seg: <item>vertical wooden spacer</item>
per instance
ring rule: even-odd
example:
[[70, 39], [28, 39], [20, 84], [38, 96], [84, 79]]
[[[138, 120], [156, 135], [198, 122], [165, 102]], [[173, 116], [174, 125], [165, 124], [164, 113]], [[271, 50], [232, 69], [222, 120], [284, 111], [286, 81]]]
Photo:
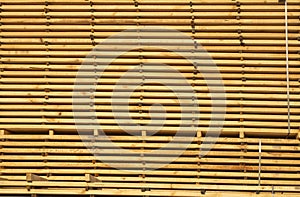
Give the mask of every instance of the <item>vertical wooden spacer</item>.
[[[197, 141], [198, 145], [201, 145], [202, 132], [201, 131], [197, 131]], [[199, 146], [199, 148], [200, 148], [200, 147]]]
[[[143, 147], [142, 145], [141, 150], [141, 159], [143, 163], [142, 162], [143, 166], [143, 171], [147, 170], [146, 169], [146, 163], [144, 159], [144, 146]], [[142, 137], [142, 141], [143, 145], [146, 143], [147, 131], [143, 130], [141, 132]], [[142, 174], [138, 176], [142, 179], [142, 182], [140, 183], [144, 184], [146, 183], [145, 179], [146, 175], [145, 174]], [[148, 188], [146, 188], [142, 187], [141, 190], [143, 192], [147, 191]], [[143, 197], [146, 197], [144, 194]]]
[[[94, 129], [93, 132], [93, 136], [91, 136], [92, 138], [90, 144], [91, 142], [92, 149], [94, 153], [98, 150], [96, 150], [97, 148], [96, 144], [97, 145], [96, 141], [97, 142], [96, 140], [99, 135], [99, 133], [98, 129]], [[96, 164], [96, 160], [94, 158], [92, 161], [93, 164]], [[94, 170], [95, 169], [98, 167], [94, 166]]]
[[146, 143], [147, 133], [148, 132], [144, 130], [143, 129], [141, 133], [142, 135], [142, 139], [143, 143]]
[[26, 186], [27, 191], [30, 191], [31, 190], [31, 186], [29, 185]]
[[[85, 179], [86, 183], [98, 183], [103, 181], [100, 180], [96, 177], [90, 174], [85, 174]], [[87, 185], [86, 190], [87, 191], [91, 188]], [[103, 188], [97, 188], [101, 190]]]
[[53, 136], [54, 134], [54, 130], [49, 130], [49, 136]]
[[[145, 178], [146, 177], [145, 174], [141, 174], [140, 176], [139, 174], [140, 179], [142, 179], [141, 183], [142, 181], [142, 184], [145, 184], [146, 183]], [[150, 188], [142, 187], [141, 188], [141, 192], [151, 191], [150, 190]], [[148, 195], [143, 195], [143, 197], [148, 197]]]
[[[201, 140], [202, 136], [202, 132], [201, 131], [197, 131], [197, 142], [199, 150], [197, 156], [197, 161], [198, 159], [197, 164], [197, 174], [198, 172], [197, 177], [198, 181], [200, 179], [201, 165], [201, 161], [200, 163], [201, 157], [201, 148], [202, 138]], [[197, 185], [201, 183], [197, 182], [196, 182]]]
[[26, 176], [26, 180], [27, 182], [40, 181], [49, 181], [45, 178], [43, 178], [39, 176], [32, 173], [27, 173]]
[[99, 136], [99, 132], [98, 129], [94, 129], [93, 132], [94, 137], [98, 137]]
[[94, 21], [95, 21], [94, 9], [93, 4], [94, 6], [94, 2], [91, 0], [90, 3], [90, 15], [91, 13], [90, 17], [91, 21], [90, 19], [90, 28], [91, 26], [90, 33], [90, 37], [92, 45], [94, 46], [96, 45], [94, 33], [95, 31], [94, 27], [95, 23]]
[[[240, 159], [243, 160], [244, 158], [244, 154], [247, 152], [246, 147], [246, 142], [244, 141], [245, 137], [245, 134], [243, 130], [241, 130], [239, 134], [240, 139], [241, 143], [241, 154]], [[245, 173], [247, 172], [246, 168], [246, 164], [243, 162], [241, 162], [240, 165], [240, 170], [244, 172]], [[244, 179], [246, 180], [247, 178], [245, 175]]]
[[4, 129], [2, 129], [1, 128], [0, 133], [1, 136], [8, 135], [10, 134], [10, 132]]
[[[0, 132], [1, 141], [3, 142], [7, 140], [6, 139], [5, 135], [9, 135], [10, 133], [10, 132], [4, 129], [1, 129]], [[1, 150], [1, 153], [0, 151], [2, 157], [4, 154]], [[1, 149], [4, 147], [1, 145], [0, 148]], [[2, 162], [2, 159], [0, 159], [0, 162]]]
[[245, 138], [245, 134], [244, 131], [240, 131], [240, 136], [239, 134], [240, 139], [244, 139]]
[[[0, 132], [1, 141], [3, 142], [7, 141], [6, 140], [5, 134], [6, 135], [10, 134], [10, 132], [4, 129], [1, 129]], [[0, 152], [1, 157], [3, 157], [4, 153], [3, 154], [2, 149]], [[3, 145], [1, 145], [0, 148], [1, 149], [3, 148]], [[2, 163], [2, 158], [0, 159], [0, 163]], [[3, 166], [0, 167], [1, 168], [3, 168]]]
[[101, 180], [100, 180], [96, 177], [90, 174], [85, 174], [85, 181], [89, 183], [101, 182]]
[[[145, 166], [146, 164], [144, 158], [145, 157], [144, 152], [144, 147], [145, 146], [141, 147], [141, 159], [143, 163], [144, 168], [142, 169], [145, 170]], [[147, 132], [144, 130], [141, 131], [142, 137], [142, 141], [143, 145], [145, 145], [147, 136]]]

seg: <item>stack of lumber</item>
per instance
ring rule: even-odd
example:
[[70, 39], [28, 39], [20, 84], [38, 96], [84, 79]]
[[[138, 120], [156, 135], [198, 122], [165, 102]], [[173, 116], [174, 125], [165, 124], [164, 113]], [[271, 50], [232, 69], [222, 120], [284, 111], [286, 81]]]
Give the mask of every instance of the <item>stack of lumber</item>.
[[[180, 1], [168, 0], [117, 0], [113, 1], [97, 0], [1, 0], [0, 5], [1, 50], [0, 57], [0, 196], [8, 195], [19, 196], [62, 196], [66, 195], [91, 196], [178, 196], [233, 197], [237, 196], [254, 197], [295, 197], [300, 195], [300, 16], [300, 4], [298, 0], [287, 0], [287, 26], [285, 18], [285, 5], [275, 0], [184, 0]], [[166, 64], [181, 72], [196, 92], [198, 108], [200, 112], [197, 130], [186, 150], [175, 161], [155, 170], [130, 170], [131, 156], [121, 157], [113, 151], [106, 156], [107, 161], [128, 165], [128, 171], [115, 169], [106, 162], [98, 160], [84, 141], [95, 135], [94, 141], [102, 142], [95, 130], [86, 129], [86, 135], [78, 135], [73, 115], [72, 98], [74, 85], [78, 70], [86, 57], [95, 46], [114, 34], [130, 28], [153, 26], [155, 25], [177, 30], [192, 38], [206, 50], [220, 71], [226, 93], [226, 113], [221, 134], [214, 146], [204, 157], [199, 156], [211, 121], [212, 104], [210, 92], [202, 75], [194, 72], [194, 66], [184, 58], [175, 53], [157, 48], [130, 51], [117, 58], [103, 74], [99, 80], [94, 95], [94, 107], [97, 120], [111, 140], [119, 147], [142, 155], [170, 143], [180, 124], [181, 110], [176, 96], [169, 89], [157, 84], [146, 84], [132, 94], [129, 102], [130, 116], [137, 124], [144, 125], [161, 116], [162, 110], [155, 111], [150, 115], [151, 105], [159, 103], [163, 105], [167, 116], [164, 124], [155, 135], [130, 135], [122, 130], [114, 119], [111, 98], [114, 87], [120, 77], [128, 70], [143, 63]], [[163, 155], [152, 155], [156, 162], [163, 162], [165, 158], [171, 156], [182, 142], [177, 141], [172, 150]], [[162, 39], [163, 35], [158, 32], [152, 32], [149, 39]], [[126, 113], [121, 110], [118, 115], [126, 117]], [[286, 42], [286, 27], [288, 31], [288, 46]], [[172, 77], [165, 74], [165, 77], [172, 81]], [[126, 103], [119, 103], [121, 109]]]

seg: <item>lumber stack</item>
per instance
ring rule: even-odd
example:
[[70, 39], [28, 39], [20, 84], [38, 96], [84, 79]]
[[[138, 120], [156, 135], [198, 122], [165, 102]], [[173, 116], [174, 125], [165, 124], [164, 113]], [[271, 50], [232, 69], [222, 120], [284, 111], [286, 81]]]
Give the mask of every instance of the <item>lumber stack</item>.
[[[118, 0], [110, 2], [102, 0], [42, 0], [2, 0], [0, 6], [1, 41], [0, 90], [0, 195], [39, 196], [71, 195], [86, 196], [223, 196], [295, 197], [300, 195], [300, 48], [300, 5], [298, 0], [288, 0], [287, 27], [285, 17], [285, 5], [275, 0], [212, 0], [173, 1], [169, 0]], [[155, 83], [144, 84], [132, 93], [128, 103], [117, 103], [118, 115], [126, 119], [126, 112], [121, 110], [128, 105], [131, 117], [138, 125], [146, 125], [153, 119], [159, 119], [164, 110], [167, 116], [163, 126], [152, 125], [160, 131], [152, 136], [141, 130], [139, 135], [129, 135], [116, 122], [112, 107], [112, 93], [117, 82], [128, 69], [147, 63], [155, 65], [148, 72], [173, 82], [172, 76], [159, 69], [159, 63], [167, 64], [180, 72], [195, 91], [197, 108], [200, 112], [197, 130], [186, 150], [175, 161], [155, 170], [132, 170], [132, 155], [120, 156], [108, 146], [95, 129], [86, 128], [86, 132], [78, 136], [72, 110], [72, 96], [77, 74], [86, 57], [95, 46], [111, 36], [127, 29], [154, 25], [175, 29], [190, 37], [207, 51], [220, 72], [226, 93], [226, 113], [221, 134], [212, 148], [204, 157], [200, 156], [211, 121], [212, 105], [211, 96], [204, 77], [195, 71], [194, 66], [183, 57], [175, 53], [157, 48], [131, 50], [116, 58], [98, 81], [93, 100], [96, 119], [109, 138], [117, 146], [139, 155], [150, 154], [143, 162], [158, 163], [175, 154], [186, 138], [176, 141], [171, 149], [160, 155], [151, 155], [151, 151], [158, 149], [171, 142], [180, 124], [181, 113], [180, 106], [175, 94], [166, 87]], [[110, 153], [103, 156], [107, 161], [120, 164], [128, 170], [122, 171], [114, 168], [91, 153], [91, 149], [100, 144]], [[158, 31], [153, 31], [144, 39], [154, 42], [168, 36]], [[161, 103], [165, 109], [151, 110], [151, 105]], [[131, 80], [140, 80], [140, 71], [136, 71]], [[107, 45], [107, 51], [114, 51], [113, 46]], [[288, 31], [288, 48], [286, 42], [286, 27]], [[78, 106], [87, 107], [82, 103], [74, 103]], [[184, 125], [184, 129], [189, 130], [191, 125]], [[83, 115], [81, 121], [91, 118]], [[183, 51], [189, 57], [191, 51]]]

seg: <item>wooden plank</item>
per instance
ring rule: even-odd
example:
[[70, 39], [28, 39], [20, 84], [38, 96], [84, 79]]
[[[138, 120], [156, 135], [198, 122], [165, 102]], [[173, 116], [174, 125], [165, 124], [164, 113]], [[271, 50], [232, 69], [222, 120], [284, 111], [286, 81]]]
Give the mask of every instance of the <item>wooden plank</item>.
[[[139, 5], [140, 11], [152, 11], [156, 10], [156, 11], [160, 10], [167, 11], [190, 11], [190, 6], [187, 0], [184, 5], [162, 4], [158, 7], [154, 5], [145, 4], [144, 5], [142, 1]], [[231, 5], [215, 5], [212, 7], [211, 5], [205, 4], [198, 5], [196, 0], [193, 5], [194, 11], [224, 11], [226, 12], [231, 11], [235, 12], [237, 8], [235, 4]], [[259, 10], [268, 11], [272, 10], [283, 12], [284, 10], [284, 6], [279, 4], [270, 6], [264, 5], [253, 5], [241, 4], [241, 11], [261, 11]], [[93, 7], [96, 11], [99, 10], [103, 11], [104, 10], [120, 11], [124, 10], [129, 11], [136, 11], [135, 7], [131, 5], [110, 5], [102, 6], [94, 2]], [[79, 10], [86, 11], [90, 11], [90, 4], [82, 5], [69, 5], [64, 9], [61, 5], [53, 4], [49, 4], [48, 7], [52, 11], [66, 11], [70, 10], [79, 11]], [[45, 5], [25, 5], [19, 6], [11, 4], [2, 4], [3, 11], [22, 10], [39, 10], [37, 9], [43, 10]], [[295, 5], [291, 4], [293, 5], [289, 5], [289, 11], [297, 11], [300, 7], [299, 5]]]
[[[69, 24], [67, 25], [76, 24], [81, 24], [90, 25], [91, 22], [94, 22], [95, 25], [104, 24], [117, 24], [124, 25], [135, 24], [138, 22], [143, 25], [148, 25], [146, 24], [152, 25], [156, 24], [165, 25], [183, 25], [183, 24], [187, 25], [191, 23], [191, 19], [162, 19], [159, 21], [153, 21], [152, 19], [148, 19], [140, 18], [142, 19], [130, 18], [121, 18], [117, 19], [103, 18], [97, 18], [92, 21], [91, 19], [87, 18], [71, 18], [67, 19], [59, 18], [51, 18], [47, 20], [50, 22], [50, 25], [63, 24]], [[195, 19], [195, 25], [211, 25], [224, 24], [237, 25], [240, 23], [243, 25], [283, 25], [285, 21], [282, 19], [273, 19], [273, 18], [261, 20], [262, 19], [245, 19], [241, 18], [240, 20], [234, 19], [224, 19], [219, 18], [215, 19]], [[36, 18], [34, 21], [30, 18], [2, 18], [3, 25], [14, 24], [28, 24], [45, 25], [45, 18]], [[293, 26], [298, 24], [298, 19], [288, 19], [288, 23]], [[266, 36], [275, 36], [273, 35], [263, 35]], [[232, 38], [231, 36], [227, 38]], [[44, 9], [44, 6], [41, 8]]]
[[[76, 134], [76, 127], [73, 125], [51, 124], [41, 124], [43, 125], [35, 124], [1, 124], [1, 126], [7, 128], [8, 130], [12, 130], [16, 132], [23, 133], [29, 132], [36, 133], [40, 133], [48, 131], [49, 129], [53, 129], [59, 131], [74, 133], [75, 132]], [[268, 137], [272, 136], [281, 137], [286, 136], [288, 132], [285, 128], [280, 128], [286, 126], [282, 126], [279, 128], [270, 128], [266, 127], [264, 128], [260, 127], [246, 128], [243, 129], [248, 135], [252, 134], [252, 135]], [[235, 127], [231, 126], [224, 127], [222, 130], [222, 133], [228, 135], [238, 134], [240, 132], [240, 128], [236, 128], [236, 126], [241, 126], [238, 122]], [[116, 128], [110, 126], [106, 126], [102, 128], [107, 132], [111, 132], [109, 133], [116, 134], [122, 131], [118, 128], [120, 127]], [[167, 134], [172, 134], [176, 133], [174, 129], [175, 128], [165, 128], [161, 131]], [[298, 132], [298, 129], [296, 129], [292, 128], [290, 134], [291, 136], [295, 136]], [[202, 131], [206, 133], [208, 129], [207, 130], [207, 125], [202, 127], [197, 127], [202, 130]], [[87, 127], [86, 132], [87, 132], [91, 129], [95, 128], [93, 127], [92, 126], [89, 130]], [[43, 119], [44, 121], [41, 122], [47, 121]]]
[[[112, 188], [116, 187], [119, 188], [138, 188], [147, 187], [153, 189], [153, 188], [164, 189], [168, 189], [172, 188], [171, 184], [163, 184], [149, 183], [145, 184], [141, 183], [108, 183], [104, 182], [98, 183], [86, 183], [74, 182], [72, 183], [74, 187], [84, 187], [89, 186], [94, 187], [98, 187], [103, 188], [101, 187]], [[244, 186], [240, 185], [217, 185], [219, 186], [206, 184], [197, 185], [179, 184], [173, 184], [173, 186], [179, 189], [183, 189], [200, 190], [204, 188], [207, 188], [211, 190], [215, 189], [219, 189], [228, 191], [233, 190], [247, 191]], [[29, 183], [30, 186], [36, 186], [43, 187], [47, 186], [51, 187], [55, 187], [57, 183], [55, 182], [51, 182], [47, 181], [49, 182], [35, 182]], [[299, 192], [300, 191], [296, 188], [298, 187], [278, 186], [273, 186], [275, 187], [277, 191], [295, 192]], [[261, 187], [261, 191], [270, 191], [272, 190], [272, 186], [263, 186], [265, 187]], [[1, 181], [0, 184], [6, 186], [11, 186], [12, 183], [7, 181]], [[68, 187], [70, 183], [66, 182], [60, 182], [60, 187]], [[21, 181], [16, 181], [14, 182], [19, 184], [17, 185], [23, 186], [27, 185], [28, 183]], [[257, 186], [248, 186], [248, 190], [252, 191], [256, 191]]]
[[[285, 192], [275, 194], [272, 196], [272, 192], [263, 192], [259, 194], [254, 194], [250, 192], [245, 191], [240, 193], [234, 192], [222, 192], [222, 194], [219, 192], [212, 192], [208, 191], [204, 194], [199, 194], [199, 191], [185, 190], [180, 190], [172, 191], [162, 190], [146, 191], [146, 193], [136, 189], [112, 189], [98, 190], [94, 190], [84, 191], [83, 189], [73, 188], [69, 190], [74, 194], [81, 195], [85, 194], [86, 195], [90, 194], [92, 195], [96, 194], [101, 195], [112, 195], [125, 196], [129, 193], [134, 196], [140, 196], [146, 194], [152, 196], [164, 196], [162, 195], [171, 196], [169, 195], [183, 197], [183, 196], [212, 197], [237, 197], [242, 194], [243, 196], [248, 197], [297, 197], [297, 193], [283, 193]], [[60, 189], [55, 188], [47, 190], [39, 189], [32, 189], [31, 192], [27, 192], [23, 189], [18, 190], [18, 192], [13, 191], [16, 189], [2, 189], [1, 192], [5, 194], [23, 194], [24, 192], [28, 193], [36, 193], [52, 195], [61, 195], [69, 193]]]
[[[118, 181], [131, 182], [142, 181], [144, 178], [146, 181], [155, 182], [167, 182], [171, 180], [173, 181], [175, 180], [171, 178], [173, 177], [160, 178], [154, 177], [148, 177], [142, 178], [138, 176], [129, 177], [125, 176], [116, 177], [112, 176], [104, 176], [100, 179], [107, 181], [113, 181], [120, 182]], [[175, 181], [175, 182], [184, 183], [198, 182], [207, 183], [211, 183], [215, 182], [220, 183], [228, 181], [228, 183], [236, 183], [240, 181], [241, 181], [241, 179], [223, 179], [217, 178], [219, 179], [209, 178], [203, 179], [203, 180], [195, 178], [190, 177], [188, 178], [182, 177], [178, 177]], [[50, 181], [85, 181], [84, 177], [80, 176], [52, 176]], [[271, 184], [275, 185], [279, 183], [284, 184], [293, 184], [293, 182], [291, 181], [286, 181], [288, 180], [282, 181], [262, 180], [263, 186], [264, 184], [268, 185], [267, 184], [271, 185]], [[16, 180], [21, 181], [19, 180], [24, 180], [24, 176], [3, 176], [9, 178], [12, 180]], [[255, 180], [242, 180], [245, 183], [251, 184], [255, 184], [258, 182]]]
[[[66, 118], [74, 116], [72, 112], [48, 111], [44, 112], [38, 111], [23, 111], [16, 114], [16, 112], [12, 111], [2, 111], [0, 114], [1, 117], [5, 117], [9, 118], [14, 117], [33, 117], [40, 116], [53, 117], [58, 116], [62, 118]], [[262, 120], [271, 121], [286, 121], [288, 117], [285, 115], [273, 115], [265, 116], [267, 115], [246, 114], [246, 113], [241, 115], [237, 114], [229, 114], [229, 113], [225, 115], [225, 119], [238, 119], [242, 118], [246, 120], [257, 120], [264, 121]], [[145, 119], [157, 118], [161, 117], [158, 115], [161, 115], [162, 111], [151, 112], [151, 117], [149, 114], [145, 113], [141, 114], [137, 112], [133, 112], [129, 114], [131, 118], [135, 118], [137, 119], [141, 117]], [[116, 115], [115, 113], [99, 111], [99, 112], [94, 113], [98, 116], [104, 118], [111, 118], [113, 119]], [[181, 113], [172, 113], [172, 114], [165, 115], [169, 118], [167, 119], [180, 119], [182, 115]], [[205, 119], [209, 119], [211, 114], [207, 114], [203, 112], [200, 107], [200, 109], [202, 112], [199, 116], [199, 120]], [[118, 117], [123, 118], [127, 118], [128, 114], [125, 112], [119, 111], [118, 113]], [[294, 115], [292, 114], [290, 118], [293, 121], [299, 121], [300, 119], [299, 115]], [[184, 117], [190, 118], [194, 117], [191, 115], [187, 115]], [[85, 113], [83, 113], [84, 117]]]

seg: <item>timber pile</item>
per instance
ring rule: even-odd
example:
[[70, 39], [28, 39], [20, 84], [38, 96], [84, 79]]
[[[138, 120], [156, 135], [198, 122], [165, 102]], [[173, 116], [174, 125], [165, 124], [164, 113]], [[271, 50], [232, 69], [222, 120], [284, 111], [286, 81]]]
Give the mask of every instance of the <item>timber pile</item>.
[[[114, 1], [96, 0], [89, 1], [81, 0], [1, 0], [0, 8], [1, 40], [0, 90], [0, 144], [1, 148], [0, 163], [0, 195], [41, 196], [65, 195], [106, 196], [223, 196], [295, 197], [300, 195], [300, 131], [300, 47], [300, 4], [298, 0], [288, 0], [288, 51], [286, 51], [285, 16], [285, 5], [273, 0], [215, 0], [211, 1], [201, 0], [184, 1], [164, 0], [118, 0]], [[149, 136], [132, 136], [125, 133], [119, 128], [114, 119], [109, 98], [115, 83], [122, 74], [133, 65], [138, 65], [142, 62], [164, 63], [172, 66], [181, 72], [191, 84], [194, 83], [200, 110], [199, 131], [185, 152], [173, 162], [157, 170], [132, 172], [117, 170], [98, 160], [89, 151], [76, 131], [72, 110], [72, 92], [77, 72], [86, 55], [99, 43], [115, 33], [131, 28], [138, 26], [159, 25], [176, 29], [192, 37], [206, 49], [220, 70], [226, 92], [227, 104], [224, 126], [221, 136], [210, 152], [204, 157], [198, 157], [210, 122], [211, 103], [210, 96], [203, 77], [195, 74], [193, 66], [174, 53], [158, 50], [133, 50], [119, 57], [104, 74], [105, 78], [101, 79], [95, 95], [97, 117], [112, 140], [120, 147], [140, 153], [159, 148], [170, 141], [180, 121], [180, 111], [173, 95], [165, 87], [148, 84], [145, 91], [135, 92], [130, 100], [130, 114], [139, 124], [147, 124], [151, 118], [148, 113], [150, 106], [159, 100], [169, 113], [165, 125], [157, 135]], [[130, 159], [119, 161], [117, 156], [112, 153], [106, 159], [126, 164], [130, 163]], [[288, 55], [288, 73], [286, 64]], [[159, 111], [153, 116], [160, 116]]]

